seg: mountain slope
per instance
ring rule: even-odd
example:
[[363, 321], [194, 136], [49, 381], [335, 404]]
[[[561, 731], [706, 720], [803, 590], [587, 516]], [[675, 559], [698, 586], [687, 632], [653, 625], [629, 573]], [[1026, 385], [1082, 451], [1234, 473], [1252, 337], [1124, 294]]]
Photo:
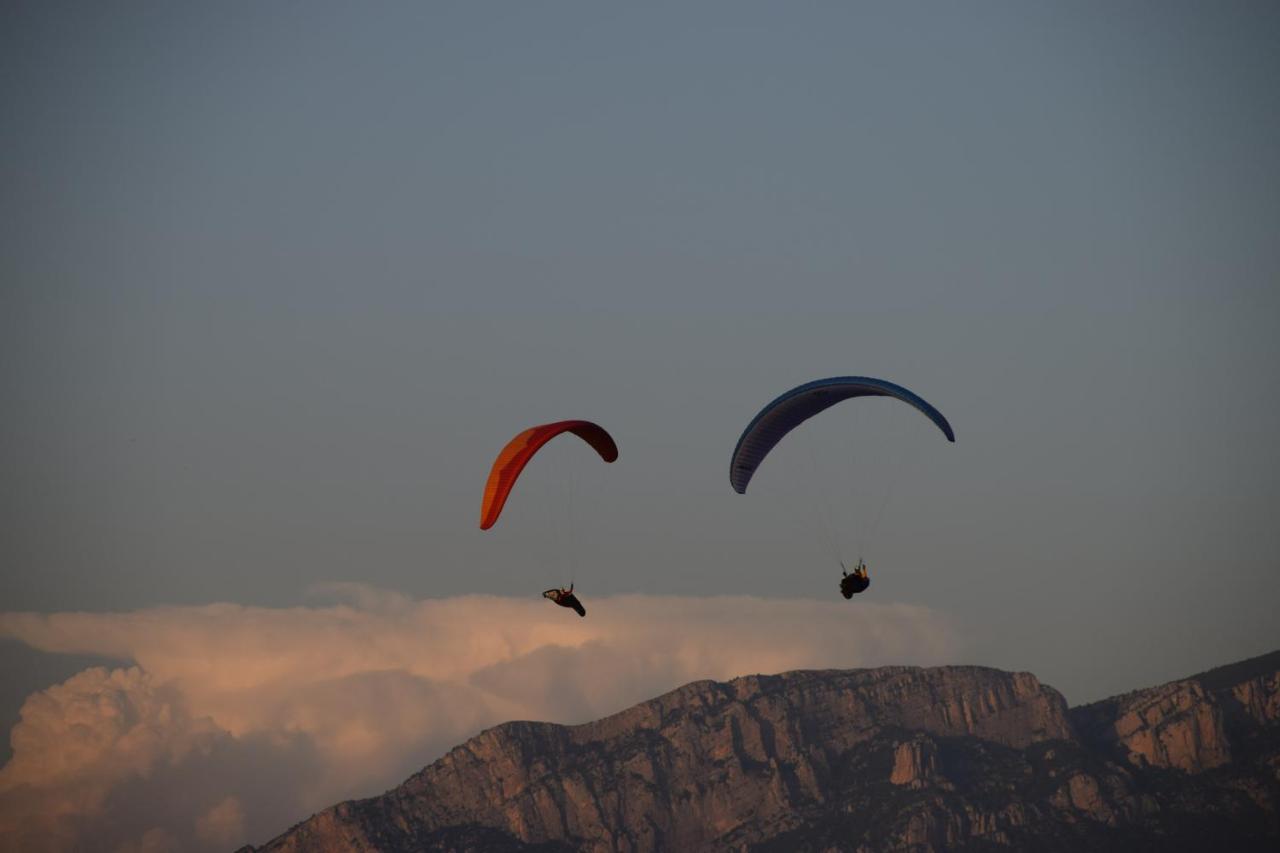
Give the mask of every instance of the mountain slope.
[[1012, 849], [1069, 850], [1272, 849], [1280, 837], [1279, 653], [1069, 711], [1061, 696], [1031, 675], [974, 667], [907, 668], [789, 673], [692, 684], [603, 720], [575, 727], [523, 722], [505, 724], [485, 731], [381, 797], [341, 804], [321, 812], [259, 849], [263, 851], [552, 850], [871, 850]]

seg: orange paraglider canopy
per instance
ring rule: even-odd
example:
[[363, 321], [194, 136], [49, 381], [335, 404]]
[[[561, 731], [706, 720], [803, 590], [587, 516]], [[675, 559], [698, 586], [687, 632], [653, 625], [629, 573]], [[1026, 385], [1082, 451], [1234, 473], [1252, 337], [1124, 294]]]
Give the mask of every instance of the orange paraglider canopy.
[[486, 485], [482, 502], [480, 527], [483, 531], [491, 528], [498, 518], [513, 486], [528, 462], [547, 441], [565, 432], [570, 432], [578, 436], [596, 450], [604, 461], [610, 463], [618, 458], [618, 449], [612, 437], [600, 425], [584, 420], [568, 420], [532, 427], [523, 431], [510, 440], [498, 455], [493, 464]]

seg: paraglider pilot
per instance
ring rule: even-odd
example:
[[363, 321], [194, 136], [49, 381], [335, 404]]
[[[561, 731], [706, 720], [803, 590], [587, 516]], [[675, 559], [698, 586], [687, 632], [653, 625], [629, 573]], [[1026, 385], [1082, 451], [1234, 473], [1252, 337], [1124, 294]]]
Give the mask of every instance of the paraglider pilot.
[[544, 592], [543, 596], [560, 606], [570, 608], [577, 612], [580, 617], [585, 617], [585, 609], [573, 592], [573, 584], [567, 589], [552, 589]]
[[852, 574], [842, 565], [843, 574], [840, 584], [840, 590], [845, 599], [850, 599], [854, 594], [864, 592], [870, 583], [865, 562], [860, 559]]

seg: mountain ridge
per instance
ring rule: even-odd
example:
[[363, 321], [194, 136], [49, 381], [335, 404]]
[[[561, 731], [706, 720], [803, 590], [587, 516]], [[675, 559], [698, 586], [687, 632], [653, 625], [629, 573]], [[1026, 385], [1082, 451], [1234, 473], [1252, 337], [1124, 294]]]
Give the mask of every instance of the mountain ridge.
[[691, 683], [612, 715], [576, 727], [516, 720], [486, 729], [381, 796], [342, 803], [324, 810], [253, 851], [507, 851], [809, 850], [1078, 849], [1194, 849], [1207, 843], [1244, 850], [1272, 848], [1280, 837], [1280, 656], [1279, 651], [1070, 709], [1062, 695], [1030, 674], [973, 666], [814, 670]]

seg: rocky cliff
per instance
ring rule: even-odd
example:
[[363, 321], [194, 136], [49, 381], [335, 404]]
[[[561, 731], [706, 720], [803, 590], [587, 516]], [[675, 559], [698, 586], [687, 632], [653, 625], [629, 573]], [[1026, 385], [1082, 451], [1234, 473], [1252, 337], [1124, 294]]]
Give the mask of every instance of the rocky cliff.
[[1079, 850], [1275, 849], [1280, 840], [1280, 652], [1191, 678], [1069, 710], [1061, 696], [1031, 675], [975, 667], [889, 668], [744, 677], [727, 683], [698, 682], [594, 723], [573, 727], [524, 722], [504, 724], [482, 733], [381, 797], [341, 804], [312, 817], [259, 849], [263, 851], [415, 851], [905, 850], [996, 849]]

